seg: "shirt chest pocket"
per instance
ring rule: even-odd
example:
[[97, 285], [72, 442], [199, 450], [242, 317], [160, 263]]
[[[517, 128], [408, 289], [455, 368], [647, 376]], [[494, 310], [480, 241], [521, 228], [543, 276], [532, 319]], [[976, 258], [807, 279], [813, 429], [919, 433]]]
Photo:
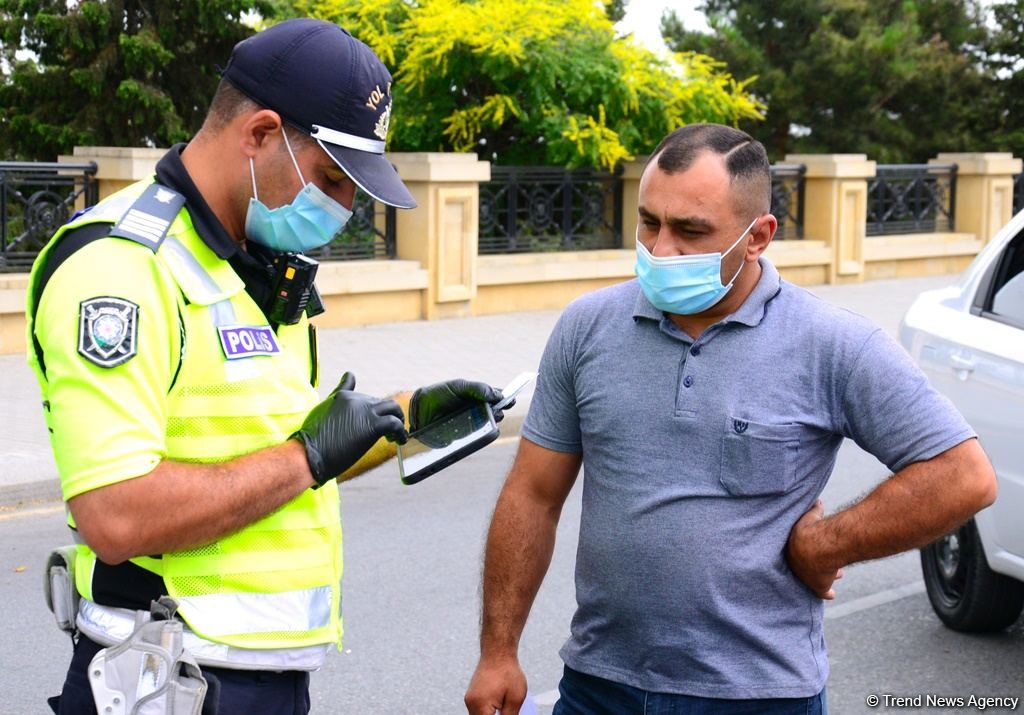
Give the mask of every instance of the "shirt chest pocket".
[[766, 496], [786, 493], [795, 486], [799, 454], [803, 429], [800, 425], [791, 424], [773, 425], [729, 417], [721, 444], [722, 454], [719, 481], [729, 493], [735, 496]]

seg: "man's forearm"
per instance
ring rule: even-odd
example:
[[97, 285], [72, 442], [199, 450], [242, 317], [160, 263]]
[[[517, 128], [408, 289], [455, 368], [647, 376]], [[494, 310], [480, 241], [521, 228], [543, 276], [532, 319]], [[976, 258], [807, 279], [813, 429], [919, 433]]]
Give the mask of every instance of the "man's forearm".
[[481, 657], [515, 656], [528, 614], [551, 561], [560, 510], [537, 503], [523, 490], [512, 485], [510, 480], [498, 500], [487, 540], [483, 579], [483, 606], [481, 636]]
[[146, 475], [80, 494], [70, 500], [69, 505], [81, 535], [103, 561], [114, 564], [139, 555], [166, 553], [206, 544], [233, 533], [277, 509], [314, 484], [302, 443], [290, 440], [283, 444], [217, 464], [193, 464], [166, 460]]
[[481, 656], [465, 697], [468, 711], [476, 715], [490, 715], [496, 711], [517, 713], [527, 694], [527, 680], [518, 661], [518, 646], [523, 629], [537, 592], [551, 561], [557, 525], [562, 508], [579, 472], [583, 455], [549, 450], [523, 436], [514, 464], [498, 499], [487, 540], [483, 580], [483, 608], [481, 634]]
[[910, 465], [883, 483], [859, 504], [824, 521], [824, 545], [830, 545], [831, 557], [847, 564], [883, 557], [922, 546], [949, 532], [995, 500], [995, 478], [988, 461], [976, 440], [972, 439], [948, 451], [947, 456], [940, 468], [925, 462]]
[[977, 441], [971, 439], [930, 460], [909, 465], [879, 486], [859, 503], [824, 519], [813, 510], [802, 518], [793, 529], [787, 551], [790, 564], [797, 576], [820, 595], [829, 587], [837, 569], [853, 563], [887, 556], [922, 546], [947, 533], [995, 500], [996, 482], [991, 465]]

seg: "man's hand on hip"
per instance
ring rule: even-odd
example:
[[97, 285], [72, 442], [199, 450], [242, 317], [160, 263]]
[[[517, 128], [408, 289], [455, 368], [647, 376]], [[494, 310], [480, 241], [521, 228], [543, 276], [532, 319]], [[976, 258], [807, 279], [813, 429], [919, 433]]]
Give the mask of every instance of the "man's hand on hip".
[[311, 410], [300, 429], [292, 436], [303, 442], [313, 479], [321, 485], [338, 476], [358, 461], [382, 436], [404, 443], [408, 436], [404, 426], [404, 417], [401, 407], [393, 400], [379, 399], [354, 391], [356, 377], [346, 372], [336, 389], [322, 402]]
[[835, 598], [834, 582], [843, 576], [842, 568], [824, 562], [819, 554], [823, 553], [821, 541], [825, 535], [820, 527], [824, 517], [824, 507], [819, 499], [812, 508], [800, 518], [791, 530], [786, 549], [786, 557], [790, 568], [796, 577], [820, 598], [830, 600]]
[[493, 715], [497, 710], [503, 715], [518, 715], [527, 695], [527, 680], [516, 657], [510, 656], [502, 658], [481, 658], [467, 690], [464, 700], [469, 715]]
[[[456, 379], [437, 383], [417, 389], [411, 399], [409, 407], [409, 417], [410, 431], [415, 431], [439, 419], [467, 408], [478, 402], [486, 402], [492, 405], [497, 404], [502, 398], [501, 390], [481, 382], [477, 382], [460, 379]], [[499, 410], [494, 413], [495, 422], [502, 420], [503, 411]]]

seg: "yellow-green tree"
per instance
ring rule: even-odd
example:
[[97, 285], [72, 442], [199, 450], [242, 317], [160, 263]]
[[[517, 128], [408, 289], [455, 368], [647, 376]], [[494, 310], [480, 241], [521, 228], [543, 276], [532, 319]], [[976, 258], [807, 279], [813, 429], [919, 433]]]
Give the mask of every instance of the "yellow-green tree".
[[592, 0], [297, 0], [296, 5], [301, 12], [338, 23], [375, 50], [395, 76], [390, 148], [402, 151], [475, 151], [501, 164], [550, 164], [612, 168], [621, 160], [651, 151], [664, 134], [684, 124], [707, 121], [731, 124], [762, 116], [763, 106], [746, 90], [750, 80], [736, 81], [719, 61], [698, 53], [682, 53], [663, 59], [617, 35], [603, 8]]

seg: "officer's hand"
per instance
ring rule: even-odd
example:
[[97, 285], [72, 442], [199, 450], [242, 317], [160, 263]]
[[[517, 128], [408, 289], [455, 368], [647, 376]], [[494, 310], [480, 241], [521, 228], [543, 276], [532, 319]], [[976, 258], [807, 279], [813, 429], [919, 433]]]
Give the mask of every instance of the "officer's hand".
[[819, 598], [830, 600], [835, 598], [834, 582], [843, 576], [843, 569], [833, 564], [824, 563], [819, 555], [822, 538], [820, 528], [824, 515], [823, 503], [819, 499], [813, 507], [799, 519], [792, 529], [786, 547], [786, 558], [792, 572], [801, 581]]
[[304, 444], [310, 469], [317, 484], [321, 485], [338, 476], [354, 464], [382, 437], [387, 437], [404, 444], [408, 436], [404, 426], [404, 417], [401, 407], [394, 400], [383, 400], [353, 391], [356, 379], [349, 373], [345, 373], [337, 387], [326, 399], [311, 410], [299, 431], [292, 435]]
[[518, 715], [527, 694], [527, 680], [515, 656], [506, 658], [481, 658], [465, 695], [464, 701], [469, 715], [491, 715], [500, 710], [501, 715]]
[[[502, 391], [481, 382], [475, 382], [462, 379], [455, 379], [420, 388], [414, 392], [409, 405], [409, 416], [410, 430], [415, 431], [439, 419], [469, 407], [476, 402], [484, 401], [494, 405], [502, 399]], [[503, 420], [503, 411], [499, 410], [494, 413], [495, 422]]]

